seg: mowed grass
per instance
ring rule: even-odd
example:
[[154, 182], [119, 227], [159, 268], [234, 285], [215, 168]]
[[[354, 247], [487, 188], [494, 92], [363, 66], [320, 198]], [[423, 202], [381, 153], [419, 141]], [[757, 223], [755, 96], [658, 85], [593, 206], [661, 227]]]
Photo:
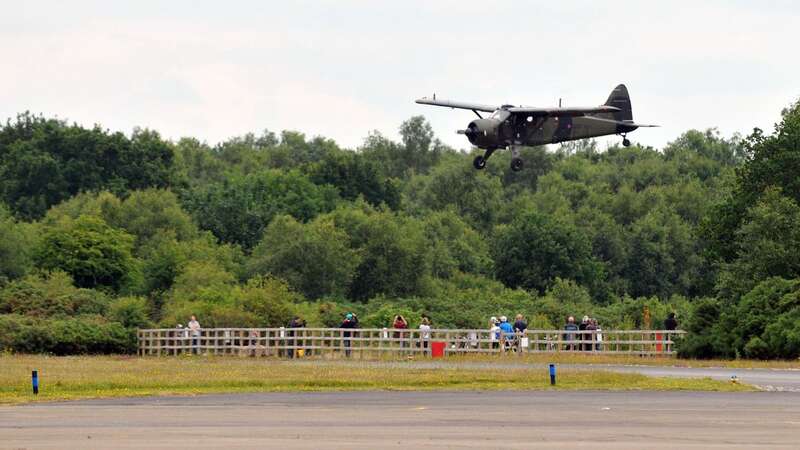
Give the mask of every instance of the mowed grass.
[[[683, 359], [667, 357], [627, 355], [617, 355], [611, 354], [601, 355], [561, 352], [559, 353], [532, 353], [521, 355], [512, 354], [504, 356], [504, 361], [537, 364], [553, 363], [562, 364], [624, 365], [668, 366], [683, 367], [726, 368], [753, 369], [763, 368], [776, 369], [800, 369], [800, 360], [751, 360], [747, 359], [735, 360], [729, 360], [713, 359], [709, 360]], [[465, 355], [465, 356], [449, 356], [447, 361], [470, 361], [483, 362], [497, 360], [497, 355]]]
[[[190, 395], [208, 393], [328, 391], [337, 390], [492, 390], [507, 389], [530, 390], [562, 389], [571, 390], [674, 390], [739, 391], [754, 390], [749, 386], [704, 379], [655, 378], [634, 374], [621, 374], [598, 370], [558, 370], [557, 387], [550, 386], [547, 370], [539, 368], [501, 369], [399, 367], [395, 366], [383, 367], [367, 363], [298, 363], [277, 359], [226, 357], [162, 357], [90, 356], [58, 357], [31, 355], [0, 356], [0, 403], [13, 404], [40, 401], [152, 395]], [[31, 392], [31, 372], [34, 368], [40, 372], [40, 393], [35, 397]]]

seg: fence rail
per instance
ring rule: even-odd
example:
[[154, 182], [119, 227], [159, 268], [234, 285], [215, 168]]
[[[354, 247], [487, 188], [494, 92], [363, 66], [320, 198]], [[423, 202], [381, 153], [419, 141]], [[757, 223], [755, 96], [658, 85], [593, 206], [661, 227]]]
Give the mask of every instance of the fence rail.
[[674, 343], [686, 333], [679, 330], [613, 330], [591, 331], [527, 330], [523, 333], [507, 334], [494, 332], [484, 329], [446, 329], [424, 330], [313, 328], [202, 328], [196, 336], [188, 329], [139, 329], [138, 334], [138, 355], [177, 355], [187, 353], [223, 355], [228, 354], [255, 356], [314, 357], [330, 357], [343, 356], [372, 357], [382, 354], [408, 355], [417, 354], [431, 354], [434, 348], [443, 349], [443, 354], [506, 353], [556, 353], [617, 354], [663, 356], [674, 356]]

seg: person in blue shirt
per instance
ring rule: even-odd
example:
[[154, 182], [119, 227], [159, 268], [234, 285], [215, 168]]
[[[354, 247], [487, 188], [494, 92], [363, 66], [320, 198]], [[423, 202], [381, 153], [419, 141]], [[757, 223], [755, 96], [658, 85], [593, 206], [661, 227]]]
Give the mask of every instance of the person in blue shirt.
[[511, 343], [515, 338], [515, 332], [513, 327], [508, 321], [507, 316], [500, 316], [500, 322], [499, 327], [501, 331], [507, 345]]

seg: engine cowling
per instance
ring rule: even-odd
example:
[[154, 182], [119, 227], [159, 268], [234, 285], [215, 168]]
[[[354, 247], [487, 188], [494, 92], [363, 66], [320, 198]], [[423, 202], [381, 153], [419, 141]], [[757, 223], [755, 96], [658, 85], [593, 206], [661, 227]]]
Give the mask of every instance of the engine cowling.
[[485, 119], [476, 119], [469, 123], [464, 133], [472, 145], [481, 148], [497, 147], [499, 139], [499, 129], [502, 121], [491, 118], [487, 118]]

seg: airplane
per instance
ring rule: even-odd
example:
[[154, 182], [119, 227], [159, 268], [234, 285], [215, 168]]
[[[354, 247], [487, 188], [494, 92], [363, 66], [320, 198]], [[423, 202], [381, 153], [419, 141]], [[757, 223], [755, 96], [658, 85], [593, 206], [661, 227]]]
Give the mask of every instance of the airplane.
[[[494, 106], [436, 99], [435, 93], [432, 99], [424, 97], [415, 101], [420, 104], [472, 110], [479, 118], [469, 123], [466, 129], [456, 131], [466, 136], [472, 145], [485, 150], [484, 155], [475, 157], [473, 164], [476, 169], [484, 169], [488, 159], [497, 149], [510, 148], [512, 153], [511, 170], [516, 171], [522, 170], [523, 162], [520, 156], [520, 147], [541, 145], [615, 134], [623, 137], [622, 146], [631, 146], [626, 134], [642, 127], [655, 127], [659, 125], [636, 124], [633, 120], [630, 100], [626, 85], [620, 84], [612, 91], [605, 104], [592, 107], [561, 107], [559, 102], [559, 107], [529, 107], [508, 105]], [[487, 117], [483, 117], [479, 112], [492, 113]]]

